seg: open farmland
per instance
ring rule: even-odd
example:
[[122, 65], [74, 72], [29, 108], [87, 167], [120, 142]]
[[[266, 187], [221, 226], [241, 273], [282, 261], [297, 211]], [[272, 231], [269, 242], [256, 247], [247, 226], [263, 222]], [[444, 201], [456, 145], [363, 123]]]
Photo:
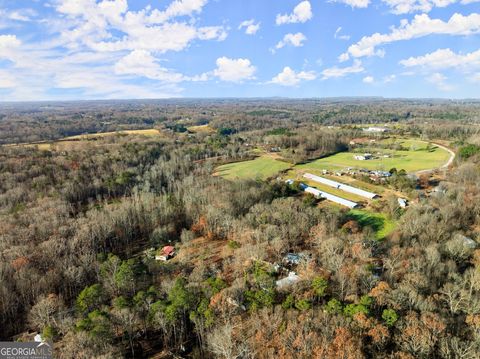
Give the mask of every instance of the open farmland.
[[101, 137], [107, 137], [117, 135], [130, 135], [153, 136], [157, 136], [161, 134], [160, 130], [154, 129], [144, 129], [140, 130], [126, 130], [109, 132], [99, 133], [85, 134], [67, 137], [62, 140], [76, 140], [93, 139]]
[[196, 133], [202, 133], [211, 134], [216, 132], [216, 130], [211, 127], [207, 124], [208, 125], [202, 125], [187, 127], [188, 131]]
[[162, 134], [160, 130], [154, 129], [144, 129], [140, 130], [127, 130], [107, 132], [86, 134], [66, 137], [55, 141], [45, 141], [30, 143], [13, 144], [5, 145], [7, 147], [22, 147], [35, 148], [42, 151], [49, 151], [54, 149], [63, 150], [79, 144], [83, 141], [87, 141], [100, 139], [115, 136], [143, 136], [150, 137], [159, 136]]
[[216, 175], [222, 176], [224, 178], [232, 180], [237, 179], [265, 179], [291, 167], [289, 163], [274, 159], [268, 156], [262, 156], [253, 160], [233, 163], [220, 166], [216, 170]]
[[[342, 152], [304, 164], [296, 166], [297, 169], [306, 171], [311, 170], [341, 170], [349, 167], [354, 168], [362, 168], [370, 170], [383, 170], [387, 171], [392, 168], [403, 169], [408, 172], [415, 172], [433, 168], [440, 167], [448, 161], [451, 155], [448, 151], [433, 144], [430, 149], [427, 142], [412, 140], [403, 140], [394, 142], [403, 148], [400, 150], [384, 149], [379, 146], [372, 145], [364, 148], [364, 152], [367, 152], [375, 154], [380, 153], [376, 158], [362, 161], [354, 159], [354, 154], [363, 152]], [[383, 157], [385, 155], [390, 157]]]

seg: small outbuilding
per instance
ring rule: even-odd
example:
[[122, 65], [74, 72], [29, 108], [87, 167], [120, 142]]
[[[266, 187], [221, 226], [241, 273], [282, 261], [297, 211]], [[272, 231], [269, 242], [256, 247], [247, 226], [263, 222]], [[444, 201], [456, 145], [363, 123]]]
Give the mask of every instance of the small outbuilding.
[[296, 265], [300, 264], [300, 263], [308, 260], [308, 255], [304, 253], [288, 253], [284, 256], [283, 261], [284, 263], [288, 265]]
[[372, 154], [368, 153], [366, 153], [362, 155], [354, 155], [354, 159], [356, 160], [360, 160], [363, 161], [372, 159]]
[[397, 200], [400, 207], [402, 208], [406, 208], [408, 206], [408, 202], [407, 200], [402, 198], [398, 198]]
[[299, 281], [301, 279], [300, 278], [295, 272], [291, 271], [287, 277], [281, 279], [276, 281], [276, 284], [277, 288], [284, 288], [289, 286]]
[[156, 260], [161, 261], [167, 261], [175, 256], [175, 248], [172, 246], [164, 246], [155, 257]]

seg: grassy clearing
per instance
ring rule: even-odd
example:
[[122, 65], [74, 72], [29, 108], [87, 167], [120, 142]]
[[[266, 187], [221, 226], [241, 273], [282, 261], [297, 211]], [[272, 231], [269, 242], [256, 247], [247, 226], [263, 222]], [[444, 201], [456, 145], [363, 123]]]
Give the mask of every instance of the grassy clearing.
[[143, 129], [141, 130], [126, 130], [110, 132], [101, 133], [87, 134], [72, 136], [64, 138], [64, 140], [85, 140], [92, 139], [117, 135], [131, 135], [154, 136], [158, 136], [162, 133], [156, 129]]
[[198, 133], [215, 133], [216, 131], [208, 125], [201, 125], [197, 126], [192, 126], [187, 128], [188, 131]]
[[397, 223], [393, 220], [389, 219], [385, 214], [381, 213], [375, 213], [364, 210], [353, 209], [348, 212], [348, 216], [352, 219], [358, 222], [360, 226], [365, 227], [371, 227], [376, 234], [377, 239], [382, 239], [384, 238], [395, 230]]
[[13, 144], [5, 145], [7, 147], [20, 147], [35, 148], [42, 151], [49, 151], [53, 149], [63, 149], [78, 145], [81, 141], [85, 141], [107, 137], [118, 135], [124, 135], [122, 136], [133, 135], [138, 135], [150, 137], [159, 136], [163, 133], [156, 129], [144, 129], [142, 130], [126, 130], [111, 132], [100, 133], [86, 134], [66, 137], [55, 141], [49, 141], [30, 143]]
[[434, 145], [433, 144], [432, 149], [427, 149], [428, 142], [416, 140], [395, 140], [395, 142], [409, 149], [405, 151], [385, 150], [374, 146], [370, 146], [365, 149], [365, 152], [388, 154], [389, 158], [382, 157], [375, 159], [363, 161], [355, 160], [353, 152], [344, 152], [340, 153], [297, 166], [296, 168], [304, 171], [315, 170], [319, 171], [324, 169], [332, 171], [343, 169], [348, 167], [357, 168], [363, 168], [371, 170], [384, 170], [388, 171], [392, 168], [403, 169], [408, 172], [412, 172], [439, 167], [446, 163], [450, 157], [450, 153]]
[[241, 162], [232, 163], [220, 166], [216, 169], [215, 174], [230, 180], [239, 179], [265, 179], [291, 167], [291, 165], [285, 162], [279, 161], [267, 156], [262, 156], [253, 160]]

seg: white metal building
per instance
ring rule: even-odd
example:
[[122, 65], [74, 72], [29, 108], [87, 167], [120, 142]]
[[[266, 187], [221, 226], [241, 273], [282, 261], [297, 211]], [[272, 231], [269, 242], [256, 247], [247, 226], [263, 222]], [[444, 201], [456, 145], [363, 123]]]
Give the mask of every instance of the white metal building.
[[306, 186], [304, 190], [305, 192], [313, 194], [315, 197], [320, 198], [324, 198], [328, 200], [336, 203], [350, 208], [354, 208], [358, 206], [358, 204], [357, 203], [334, 195], [326, 192], [324, 192], [312, 187]]
[[402, 198], [398, 198], [397, 200], [400, 207], [402, 208], [406, 208], [407, 206], [407, 200]]
[[361, 196], [365, 198], [372, 199], [378, 196], [377, 194], [370, 192], [354, 187], [325, 178], [321, 177], [309, 173], [305, 173], [303, 177], [311, 180], [343, 191]]
[[363, 129], [363, 131], [368, 132], [381, 133], [388, 132], [389, 130], [388, 128], [382, 127], [371, 127]]
[[291, 271], [288, 276], [282, 279], [276, 281], [276, 284], [277, 288], [283, 288], [291, 285], [299, 281], [301, 279], [300, 278], [295, 272]]

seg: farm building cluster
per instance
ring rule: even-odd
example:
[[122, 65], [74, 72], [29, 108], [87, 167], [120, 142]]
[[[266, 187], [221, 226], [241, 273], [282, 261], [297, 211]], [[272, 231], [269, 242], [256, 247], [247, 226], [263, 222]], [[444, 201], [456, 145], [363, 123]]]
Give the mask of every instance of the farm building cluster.
[[[378, 198], [378, 194], [371, 192], [323, 177], [308, 173], [304, 173], [303, 177], [310, 181], [316, 182], [322, 185], [330, 187], [333, 189], [365, 198], [367, 200], [372, 200]], [[313, 195], [319, 199], [325, 199], [330, 201], [352, 209], [359, 207], [359, 203], [352, 201], [316, 188], [303, 183], [299, 183], [299, 188], [305, 192]], [[398, 202], [401, 208], [407, 208], [407, 200], [398, 198]], [[290, 185], [294, 184], [294, 179], [290, 179], [285, 182]]]
[[349, 167], [348, 169], [331, 172], [327, 170], [323, 170], [321, 174], [326, 175], [332, 174], [340, 177], [345, 175], [354, 176], [360, 175], [367, 176], [374, 182], [382, 182], [387, 178], [393, 175], [388, 171], [379, 170], [357, 169], [351, 168]]
[[372, 154], [368, 153], [364, 153], [366, 154], [362, 154], [354, 155], [354, 159], [357, 160], [363, 161], [372, 159], [373, 158]]
[[376, 159], [385, 158], [391, 158], [391, 155], [389, 154], [383, 154], [379, 152], [375, 155], [374, 155], [370, 153], [359, 154], [355, 154], [353, 157], [355, 160], [364, 161]]
[[[300, 183], [299, 187], [305, 192], [311, 194], [319, 199], [322, 198], [330, 201], [347, 207], [352, 209], [358, 207], [359, 205], [358, 203], [346, 199], [318, 189], [314, 187], [309, 186], [304, 183]], [[343, 190], [347, 192], [355, 187], [348, 186], [342, 186], [342, 184], [332, 181], [331, 187]], [[316, 177], [319, 180], [316, 182], [323, 183], [319, 181], [320, 180], [331, 181], [309, 174], [303, 176], [314, 181]], [[291, 179], [286, 181], [287, 184], [291, 185], [295, 182]]]
[[350, 193], [355, 194], [368, 199], [373, 199], [379, 196], [374, 193], [370, 192], [348, 185], [335, 181], [308, 173], [306, 173], [303, 177], [316, 182], [344, 191]]

